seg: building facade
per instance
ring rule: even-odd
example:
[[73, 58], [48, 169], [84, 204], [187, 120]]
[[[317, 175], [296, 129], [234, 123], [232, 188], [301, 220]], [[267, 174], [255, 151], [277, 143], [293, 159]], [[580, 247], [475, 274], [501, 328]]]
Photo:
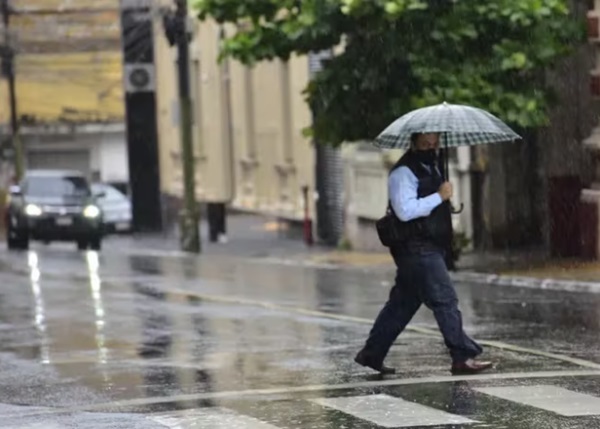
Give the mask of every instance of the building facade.
[[[304, 212], [303, 185], [314, 191], [314, 151], [310, 139], [303, 137], [302, 130], [311, 123], [310, 112], [301, 94], [308, 80], [309, 71], [306, 58], [294, 58], [288, 63], [277, 61], [261, 63], [253, 68], [247, 68], [233, 61], [217, 62], [222, 30], [216, 23], [198, 24], [191, 47], [191, 80], [193, 107], [193, 126], [197, 200], [204, 202], [228, 202], [233, 209], [255, 212], [285, 219], [301, 220]], [[157, 38], [155, 42], [157, 63], [157, 94], [160, 147], [161, 187], [168, 200], [172, 197], [181, 198], [183, 191], [176, 64], [176, 49], [170, 47], [162, 33], [156, 30]], [[155, 25], [162, 26], [158, 19]]]
[[[119, 0], [100, 0], [93, 3], [93, 8], [60, 0], [33, 0], [25, 2], [12, 2], [9, 32], [9, 46], [15, 50], [16, 116], [19, 124], [26, 168], [73, 168], [110, 182], [124, 184], [128, 179], [125, 126], [124, 121], [121, 44], [119, 34], [118, 12]], [[0, 111], [4, 141], [10, 134], [10, 110], [7, 81], [3, 79], [0, 92], [3, 107]], [[4, 168], [10, 168], [11, 163], [4, 163]]]
[[[234, 209], [292, 221], [302, 221], [307, 203], [311, 219], [316, 218], [316, 153], [314, 145], [301, 131], [311, 123], [311, 112], [302, 94], [311, 77], [309, 57], [295, 57], [286, 63], [280, 61], [262, 62], [250, 68], [228, 59], [218, 64], [219, 45], [224, 29], [213, 22], [196, 23], [191, 48], [191, 64], [196, 180], [196, 198], [202, 202], [224, 202]], [[402, 152], [373, 150], [368, 144], [349, 143], [343, 147], [342, 199], [344, 203], [344, 240], [361, 249], [382, 249], [375, 236], [374, 221], [384, 214], [387, 203], [387, 171]], [[176, 212], [183, 194], [176, 66], [176, 49], [169, 46], [164, 34], [156, 29], [157, 94], [160, 149], [161, 188], [171, 224], [176, 221]], [[451, 178], [457, 182], [457, 198], [468, 208], [459, 216], [455, 216], [455, 227], [470, 237], [472, 233], [470, 203], [469, 150], [460, 150], [451, 163]], [[162, 28], [162, 21], [157, 17], [155, 26]], [[304, 187], [308, 188], [308, 202], [304, 197]]]

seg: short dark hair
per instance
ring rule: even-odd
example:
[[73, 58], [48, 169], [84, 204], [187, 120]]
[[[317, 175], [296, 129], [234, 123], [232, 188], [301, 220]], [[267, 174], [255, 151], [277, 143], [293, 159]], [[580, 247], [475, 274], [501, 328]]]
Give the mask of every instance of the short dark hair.
[[414, 146], [415, 146], [420, 135], [424, 134], [422, 133], [415, 133], [411, 134], [411, 145]]

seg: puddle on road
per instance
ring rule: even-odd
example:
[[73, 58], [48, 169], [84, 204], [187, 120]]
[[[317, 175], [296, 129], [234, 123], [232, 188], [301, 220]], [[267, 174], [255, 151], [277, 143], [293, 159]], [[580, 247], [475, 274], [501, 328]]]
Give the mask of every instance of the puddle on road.
[[[336, 384], [371, 379], [373, 373], [354, 364], [352, 359], [366, 337], [370, 326], [248, 306], [208, 303], [191, 294], [167, 292], [170, 288], [229, 297], [240, 296], [308, 309], [372, 318], [384, 301], [388, 292], [381, 284], [385, 275], [332, 270], [223, 261], [101, 255], [90, 253], [73, 259], [59, 259], [47, 278], [43, 267], [50, 262], [30, 256], [27, 261], [30, 274], [12, 283], [13, 289], [0, 291], [0, 320], [5, 329], [0, 329], [0, 350], [15, 352], [23, 365], [41, 365], [54, 371], [56, 379], [41, 371], [28, 379], [27, 371], [18, 371], [24, 376], [19, 380], [11, 379], [12, 392], [0, 393], [1, 400], [31, 400], [31, 389], [48, 382], [62, 384], [65, 390], [84, 389], [98, 396], [82, 397], [82, 402], [90, 402], [211, 392], [323, 384]], [[559, 307], [558, 295], [554, 292], [543, 299], [534, 291], [459, 286], [467, 329], [493, 333], [505, 328], [502, 335], [536, 335], [542, 338], [557, 334], [539, 330]], [[399, 368], [398, 378], [419, 377], [435, 374], [448, 375], [449, 359], [440, 339], [407, 333], [402, 335], [390, 354], [388, 362]], [[545, 358], [488, 349], [486, 356], [500, 362], [498, 371], [505, 372], [572, 369], [572, 365]], [[580, 296], [580, 316], [571, 318], [579, 325], [598, 312], [589, 308], [597, 303]], [[0, 360], [0, 384], [11, 374]], [[415, 322], [432, 324], [431, 316], [423, 311]], [[35, 396], [35, 403], [47, 405], [48, 397]], [[86, 273], [85, 281], [75, 280], [71, 274]], [[63, 270], [66, 279], [55, 278]]]

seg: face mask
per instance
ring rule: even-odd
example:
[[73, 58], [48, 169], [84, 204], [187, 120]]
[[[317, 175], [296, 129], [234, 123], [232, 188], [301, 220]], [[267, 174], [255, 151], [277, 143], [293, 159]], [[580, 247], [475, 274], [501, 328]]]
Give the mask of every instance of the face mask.
[[434, 149], [431, 149], [427, 150], [416, 150], [415, 153], [416, 159], [420, 162], [427, 165], [434, 165], [437, 159], [437, 151]]

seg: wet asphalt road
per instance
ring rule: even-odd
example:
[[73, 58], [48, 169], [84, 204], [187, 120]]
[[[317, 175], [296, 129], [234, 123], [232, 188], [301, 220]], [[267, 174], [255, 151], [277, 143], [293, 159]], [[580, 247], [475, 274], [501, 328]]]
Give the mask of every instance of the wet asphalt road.
[[0, 252], [0, 428], [140, 428], [321, 429], [399, 427], [600, 428], [600, 296], [481, 285], [457, 285], [467, 331], [486, 344], [486, 357], [498, 362], [498, 368], [485, 376], [453, 378], [449, 375], [449, 360], [430, 312], [422, 310], [391, 351], [387, 362], [400, 370], [397, 376], [382, 378], [352, 362], [388, 292], [392, 270], [330, 269], [211, 255], [196, 258], [122, 245], [119, 239], [109, 241], [103, 252], [77, 252], [70, 246], [35, 246], [25, 253]]

